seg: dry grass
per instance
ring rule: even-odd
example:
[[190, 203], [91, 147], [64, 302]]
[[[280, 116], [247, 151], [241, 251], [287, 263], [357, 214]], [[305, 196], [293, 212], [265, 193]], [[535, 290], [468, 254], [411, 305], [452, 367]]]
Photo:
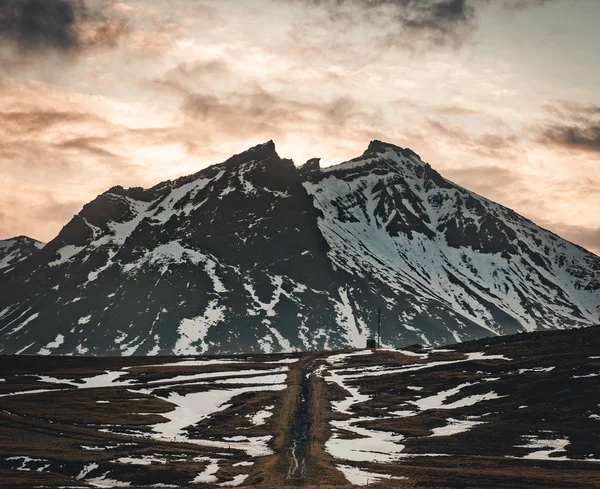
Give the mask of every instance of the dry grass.
[[[532, 451], [518, 447], [524, 434], [552, 432], [571, 440], [565, 454], [572, 459], [593, 454], [600, 459], [600, 435], [598, 421], [590, 418], [600, 404], [597, 377], [574, 379], [572, 375], [600, 371], [600, 360], [586, 359], [600, 352], [599, 328], [589, 330], [489, 339], [456, 348], [465, 351], [482, 351], [488, 343], [487, 354], [504, 354], [514, 361], [481, 361], [448, 365], [433, 369], [355, 379], [354, 385], [373, 398], [352, 408], [356, 416], [377, 417], [359, 426], [403, 434], [404, 454], [414, 455], [389, 464], [349, 463], [366, 471], [409, 478], [405, 480], [381, 480], [369, 488], [448, 489], [600, 489], [600, 463], [514, 459]], [[261, 436], [272, 435], [273, 455], [254, 459], [256, 465], [233, 467], [236, 462], [252, 460], [244, 452], [99, 431], [105, 429], [145, 431], [173, 406], [153, 396], [130, 392], [122, 387], [65, 391], [0, 398], [0, 489], [45, 486], [82, 486], [74, 478], [86, 464], [95, 463], [112, 478], [136, 484], [170, 483], [186, 487], [208, 487], [188, 484], [209, 462], [191, 460], [200, 456], [220, 459], [217, 475], [223, 482], [243, 473], [249, 475], [243, 488], [274, 489], [297, 485], [303, 481], [285, 481], [289, 462], [290, 435], [300, 395], [304, 366], [319, 367], [327, 353], [306, 353], [289, 369], [286, 390], [249, 392], [232, 399], [228, 408], [196, 424], [189, 435], [216, 440], [235, 435]], [[174, 376], [251, 369], [271, 369], [281, 365], [260, 363], [281, 357], [253, 355], [249, 363], [208, 365], [203, 367], [163, 367], [154, 365], [175, 361], [171, 358], [67, 358], [5, 357], [0, 364], [0, 393], [50, 387], [25, 374], [43, 374], [72, 380], [132, 365], [126, 377], [137, 383], [160, 380], [169, 383]], [[307, 477], [302, 486], [308, 489], [344, 489], [353, 487], [334, 466], [347, 463], [333, 458], [324, 448], [332, 433], [330, 421], [347, 417], [332, 411], [330, 402], [346, 398], [346, 391], [314, 374], [309, 385], [310, 443], [307, 452]], [[407, 401], [432, 395], [468, 382], [472, 384], [447, 401], [492, 390], [504, 397], [450, 411], [434, 409], [410, 418], [386, 415], [387, 411], [411, 409]], [[384, 365], [391, 367], [435, 361], [464, 360], [462, 352], [434, 353], [427, 359], [382, 350], [371, 355], [351, 357], [345, 367]], [[485, 423], [465, 433], [444, 437], [429, 437], [433, 429], [445, 425], [448, 417], [463, 418], [476, 415]], [[51, 467], [44, 472], [16, 470], [4, 460], [18, 454], [47, 461]], [[166, 458], [168, 463], [140, 466], [118, 463], [120, 456], [139, 457], [151, 455]], [[274, 405], [273, 416], [262, 426], [253, 426], [247, 418], [268, 405]], [[183, 382], [175, 389], [180, 393], [204, 391], [210, 387]], [[556, 366], [550, 375], [506, 371]], [[82, 445], [109, 448], [95, 451], [82, 449]], [[427, 453], [449, 454], [444, 457], [418, 456]], [[361, 441], [355, 434], [348, 432], [345, 437]], [[407, 386], [419, 386], [424, 389], [415, 392]], [[501, 377], [493, 382], [484, 382], [488, 377]]]

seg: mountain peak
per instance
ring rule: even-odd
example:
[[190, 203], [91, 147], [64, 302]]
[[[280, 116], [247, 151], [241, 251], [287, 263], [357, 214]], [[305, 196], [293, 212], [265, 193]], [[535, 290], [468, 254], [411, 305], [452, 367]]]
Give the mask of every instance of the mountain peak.
[[224, 163], [229, 167], [235, 166], [253, 161], [259, 161], [272, 160], [277, 161], [281, 160], [276, 151], [274, 142], [270, 140], [266, 142], [252, 147], [240, 153], [233, 156]]
[[382, 153], [389, 149], [396, 150], [402, 150], [398, 146], [378, 140], [372, 140], [369, 144], [367, 148], [364, 152], [363, 155]]
[[277, 155], [274, 141], [272, 140], [267, 141], [267, 142], [253, 146], [246, 151], [246, 153], [252, 152], [266, 155], [270, 156]]
[[312, 158], [307, 160], [304, 164], [299, 167], [299, 170], [302, 172], [314, 171], [317, 170], [317, 171], [321, 169], [320, 162], [321, 158]]
[[270, 140], [264, 143], [256, 145], [239, 154], [242, 155], [246, 154], [250, 155], [254, 155], [254, 158], [259, 160], [266, 159], [270, 157], [278, 157], [275, 146], [274, 140]]
[[91, 202], [39, 253], [31, 246], [0, 247], [0, 349], [1, 353], [108, 354], [191, 354], [328, 349], [363, 346], [373, 333], [373, 311], [382, 309], [386, 345], [402, 346], [419, 342], [431, 345], [527, 330], [590, 326], [600, 321], [600, 259], [560, 239], [507, 209], [444, 179], [410, 150], [380, 141], [372, 141], [365, 155], [319, 170], [316, 157], [297, 169], [291, 160], [279, 158], [271, 140], [222, 162], [148, 190], [115, 188]]
[[378, 140], [372, 140], [362, 155], [365, 156], [384, 153], [389, 150], [395, 151], [396, 153], [400, 154], [405, 157], [410, 158], [416, 158], [421, 161], [422, 161], [419, 155], [410, 149], [408, 148], [403, 148], [393, 144]]

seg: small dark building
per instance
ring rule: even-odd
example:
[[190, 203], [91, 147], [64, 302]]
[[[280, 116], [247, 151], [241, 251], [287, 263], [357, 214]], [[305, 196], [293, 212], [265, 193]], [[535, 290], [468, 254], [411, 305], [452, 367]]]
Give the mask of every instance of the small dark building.
[[366, 349], [372, 349], [377, 348], [377, 341], [374, 339], [367, 339]]

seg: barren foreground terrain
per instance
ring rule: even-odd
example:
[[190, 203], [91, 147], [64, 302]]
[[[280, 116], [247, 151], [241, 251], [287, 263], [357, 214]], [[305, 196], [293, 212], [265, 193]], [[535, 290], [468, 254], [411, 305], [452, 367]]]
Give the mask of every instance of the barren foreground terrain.
[[600, 488], [600, 327], [579, 330], [528, 334], [482, 340], [441, 349], [368, 350], [226, 357], [136, 357], [122, 358], [10, 356], [0, 357], [0, 487], [208, 487], [227, 486], [277, 488], [287, 485], [321, 488], [364, 486], [386, 488]]

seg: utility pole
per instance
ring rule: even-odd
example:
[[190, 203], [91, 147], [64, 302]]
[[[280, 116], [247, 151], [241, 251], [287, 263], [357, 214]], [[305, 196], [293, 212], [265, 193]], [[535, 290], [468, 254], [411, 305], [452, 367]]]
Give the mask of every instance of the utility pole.
[[381, 309], [378, 309], [378, 325], [377, 342], [377, 346], [378, 350], [380, 348], [381, 332]]

